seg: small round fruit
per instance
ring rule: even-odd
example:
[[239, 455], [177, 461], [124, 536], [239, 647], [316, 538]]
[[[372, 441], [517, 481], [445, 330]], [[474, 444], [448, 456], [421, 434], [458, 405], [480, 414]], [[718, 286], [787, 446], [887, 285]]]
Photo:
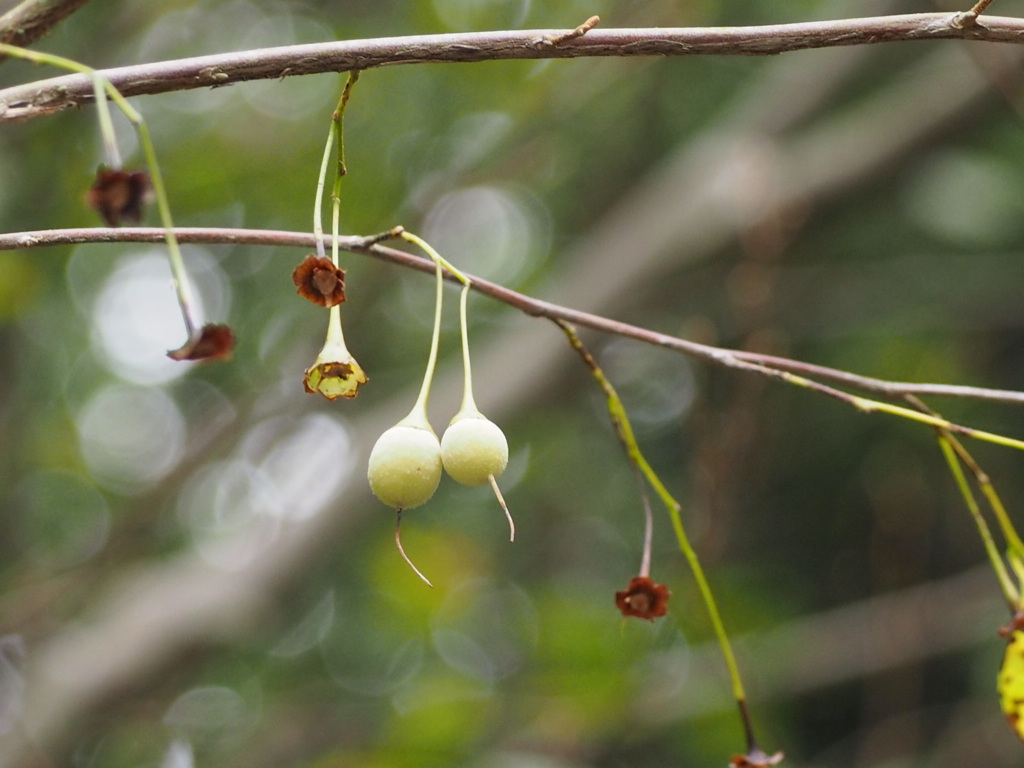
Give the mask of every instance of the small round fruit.
[[408, 509], [424, 503], [433, 495], [439, 483], [442, 470], [441, 449], [437, 437], [431, 430], [404, 425], [396, 425], [383, 433], [376, 443], [369, 456], [368, 478], [372, 491], [384, 503], [397, 509]]
[[481, 417], [466, 417], [455, 420], [446, 430], [441, 441], [441, 454], [445, 471], [455, 480], [463, 485], [476, 486], [488, 483], [490, 477], [498, 477], [506, 468], [509, 453], [507, 440], [499, 427], [488, 419]]

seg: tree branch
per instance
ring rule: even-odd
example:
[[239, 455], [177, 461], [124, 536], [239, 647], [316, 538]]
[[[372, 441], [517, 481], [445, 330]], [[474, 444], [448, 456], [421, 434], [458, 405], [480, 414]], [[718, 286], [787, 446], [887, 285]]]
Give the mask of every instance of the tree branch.
[[[790, 373], [831, 382], [890, 399], [902, 398], [908, 395], [925, 395], [985, 400], [1013, 404], [1024, 404], [1024, 392], [953, 385], [888, 381], [785, 358], [705, 345], [534, 298], [470, 274], [473, 290], [532, 316], [565, 321], [594, 330], [663, 347], [725, 366], [775, 376], [781, 373]], [[0, 251], [52, 246], [94, 243], [163, 243], [167, 233], [161, 228], [111, 228], [97, 227], [0, 234]], [[315, 248], [314, 234], [301, 232], [224, 228], [176, 228], [175, 233], [179, 243], [212, 244], [236, 244], [304, 248]], [[433, 275], [435, 267], [431, 260], [379, 244], [381, 237], [338, 236], [339, 248]], [[840, 396], [845, 394], [824, 386], [811, 387], [825, 395]], [[448, 279], [459, 282], [454, 276], [447, 274]]]
[[[61, 21], [84, 5], [89, 0], [26, 0], [0, 17], [0, 43], [24, 47], [29, 45], [44, 36]], [[0, 62], [8, 57], [0, 55]]]
[[[1024, 19], [992, 16], [976, 17], [966, 13], [926, 13], [760, 26], [705, 28], [596, 29], [575, 36], [575, 30], [521, 30], [382, 38], [288, 46], [212, 55], [103, 70], [101, 74], [126, 96], [222, 86], [243, 81], [319, 73], [359, 70], [395, 64], [468, 62], [589, 57], [680, 56], [705, 55], [772, 55], [796, 50], [917, 40], [964, 39], [992, 42], [1024, 43]], [[69, 75], [0, 90], [0, 121], [24, 120], [92, 102], [94, 85], [85, 75]]]
[[[893, 174], [907, 155], [945, 127], [981, 112], [989, 91], [956, 46], [944, 46], [855, 108], [791, 137], [784, 134], [805, 123], [830, 96], [859, 50], [822, 58], [821, 66], [808, 68], [796, 56], [768, 63], [765, 72], [736, 96], [702, 134], [638, 180], [632, 179], [614, 206], [593, 222], [579, 241], [566, 248], [545, 284], [563, 303], [614, 312], [628, 303], [653, 276], [706, 259], [732, 243], [751, 216], [734, 195], [721, 193], [748, 157], [752, 136], [778, 167], [779, 193], [775, 206], [839, 200], [851, 186], [880, 173]], [[309, 562], [341, 539], [348, 525], [380, 511], [363, 483], [352, 483], [317, 514], [290, 523], [266, 554], [236, 572], [200, 566], [191, 547], [158, 562], [137, 562], [140, 590], [129, 600], [117, 585], [94, 589], [88, 596], [89, 610], [74, 624], [55, 626], [34, 640], [25, 671], [28, 706], [22, 721], [37, 745], [58, 744], [128, 680], [139, 691], [199, 644], [227, 642], [245, 632], [270, 604], [280, 602], [279, 589], [307, 571]], [[488, 412], [496, 416], [528, 407], [558, 372], [574, 362], [566, 353], [561, 334], [526, 334], [518, 317], [479, 348], [473, 370], [488, 394]], [[240, 411], [238, 445], [263, 424], [259, 416], [267, 413], [298, 414], [312, 407], [281, 383], [279, 372], [270, 371], [258, 394], [260, 408]], [[405, 413], [390, 401], [381, 408], [352, 411], [350, 428], [364, 461], [375, 436]], [[132, 230], [59, 230], [66, 238], [44, 244], [42, 232], [3, 235], [4, 247], [17, 248], [77, 242], [69, 232], [105, 233], [106, 242], [123, 241]], [[455, 412], [461, 392], [461, 372], [450, 371], [448, 386], [435, 386], [438, 412]], [[38, 765], [39, 756], [0, 742], [0, 767]], [[286, 232], [281, 247], [309, 247], [311, 234]], [[237, 229], [231, 239], [205, 241], [246, 243]], [[1008, 56], [1008, 71], [1019, 71], [1016, 57]], [[154, 229], [150, 242], [163, 242], [164, 232]], [[943, 596], [931, 605], [961, 605]], [[851, 634], [854, 647], [871, 633]], [[586, 278], [596, 272], [606, 278], [600, 285]], [[995, 47], [986, 52], [1011, 54], [1009, 47]], [[825, 671], [820, 676], [834, 681], [839, 673]], [[240, 540], [250, 535], [248, 529], [234, 535]]]

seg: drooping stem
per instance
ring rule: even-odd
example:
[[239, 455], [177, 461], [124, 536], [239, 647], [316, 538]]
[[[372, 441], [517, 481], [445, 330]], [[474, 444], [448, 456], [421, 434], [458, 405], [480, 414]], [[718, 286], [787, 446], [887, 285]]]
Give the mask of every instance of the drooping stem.
[[982, 514], [976, 498], [964, 474], [959, 457], [953, 446], [953, 441], [948, 433], [940, 432], [938, 438], [940, 448], [953, 476], [959, 490], [978, 529], [985, 550], [1005, 596], [1012, 610], [1018, 610], [1020, 606], [1020, 593], [1010, 578], [990, 530]]
[[198, 325], [193, 316], [195, 304], [183, 259], [175, 233], [168, 199], [154, 149], [147, 126], [138, 115], [137, 128], [142, 148], [147, 161], [156, 199], [159, 214], [164, 227], [174, 286], [187, 334], [190, 339], [195, 336]]
[[427, 418], [427, 406], [438, 353], [443, 301], [443, 275], [441, 261], [435, 261], [436, 280], [434, 324], [428, 361], [422, 384], [416, 401], [408, 416], [402, 421], [418, 426], [429, 425]]
[[640, 577], [650, 577], [651, 554], [653, 539], [653, 516], [649, 497], [643, 475], [638, 465], [634, 462], [634, 468], [644, 514], [644, 534], [641, 564], [639, 572]]
[[426, 408], [438, 353], [443, 297], [443, 268], [447, 270], [467, 286], [469, 285], [469, 279], [448, 262], [435, 250], [421, 238], [403, 229], [399, 234], [400, 237], [418, 246], [428, 254], [435, 265], [436, 285], [435, 317], [430, 354], [426, 371], [419, 395], [412, 411], [406, 419], [412, 419], [418, 414], [422, 414], [423, 420], [426, 421]]
[[978, 464], [959, 440], [949, 433], [944, 432], [951, 448], [972, 473], [992, 509], [1006, 543], [1008, 556], [1012, 564], [1024, 560], [1024, 546], [1005, 508], [988, 475]]
[[470, 284], [467, 280], [462, 289], [460, 297], [460, 322], [464, 376], [464, 387], [463, 398], [460, 410], [462, 412], [478, 411], [473, 393], [471, 366], [469, 351], [468, 334], [467, 307]]
[[[584, 346], [572, 326], [561, 320], [555, 320], [566, 335], [570, 344], [580, 355], [605, 393], [609, 415], [617, 434], [625, 449], [630, 460], [655, 491], [668, 511], [678, 544], [696, 580], [701, 597], [709, 616], [726, 665], [734, 697], [740, 705], [741, 710], [745, 710], [746, 695], [735, 656], [716, 601], [698, 556], [687, 535], [681, 519], [681, 507], [663, 484], [640, 450], [624, 407], [615, 389], [602, 370]], [[748, 717], [744, 722], [749, 742], [753, 744], [753, 734]]]
[[403, 239], [416, 245], [424, 251], [435, 265], [440, 265], [449, 272], [461, 283], [465, 286], [469, 287], [472, 283], [469, 277], [456, 268], [436, 251], [432, 246], [420, 237], [402, 228], [398, 235]]
[[325, 147], [319, 173], [314, 204], [313, 220], [313, 229], [317, 256], [323, 259], [326, 255], [324, 244], [324, 240], [322, 220], [322, 201], [324, 192], [327, 169], [332, 148], [335, 137], [335, 128], [332, 122]]
[[467, 310], [468, 295], [472, 284], [471, 279], [446, 260], [431, 246], [425, 240], [410, 232], [403, 230], [399, 234], [404, 239], [420, 247], [440, 269], [441, 265], [461, 282], [463, 287], [460, 297], [460, 323], [462, 350], [464, 369], [464, 390], [461, 410], [470, 410], [477, 411], [473, 395], [471, 366], [469, 352]]
[[97, 100], [100, 106], [99, 116], [104, 142], [114, 146], [107, 148], [108, 161], [120, 163], [120, 156], [116, 149], [116, 141], [103, 93], [115, 103], [125, 116], [136, 128], [152, 184], [167, 246], [174, 287], [188, 337], [192, 339], [196, 334], [198, 324], [193, 317], [195, 304], [187, 277], [187, 273], [177, 240], [165, 187], [150, 134], [141, 114], [132, 107], [117, 89], [96, 70], [67, 58], [6, 45], [0, 43], [0, 53], [42, 64], [46, 64], [89, 76], [95, 88], [100, 89], [97, 94]]
[[97, 113], [106, 162], [107, 166], [113, 169], [119, 169], [123, 166], [110, 113], [108, 101], [105, 94], [105, 88], [103, 80], [93, 71], [92, 76], [97, 108]]

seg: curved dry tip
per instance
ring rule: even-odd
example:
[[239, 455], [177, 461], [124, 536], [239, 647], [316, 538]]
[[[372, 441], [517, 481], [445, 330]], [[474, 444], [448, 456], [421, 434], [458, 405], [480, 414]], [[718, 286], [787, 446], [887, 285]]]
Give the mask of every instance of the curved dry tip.
[[500, 505], [506, 516], [509, 525], [510, 533], [510, 542], [514, 542], [515, 532], [515, 524], [508, 508], [495, 479], [494, 475], [488, 475], [488, 479]]
[[398, 508], [396, 519], [395, 541], [398, 550], [405, 561], [410, 567], [429, 587], [433, 588], [433, 584], [427, 578], [415, 565], [407, 555], [402, 545], [400, 538], [400, 527], [402, 510]]

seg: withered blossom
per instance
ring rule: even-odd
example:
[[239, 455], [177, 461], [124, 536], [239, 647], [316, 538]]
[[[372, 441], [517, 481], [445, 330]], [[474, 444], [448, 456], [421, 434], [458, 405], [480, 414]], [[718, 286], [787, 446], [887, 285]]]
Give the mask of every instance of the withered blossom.
[[332, 307], [345, 301], [345, 272], [326, 257], [318, 257], [314, 254], [309, 254], [293, 271], [292, 278], [300, 295], [319, 306]]
[[119, 226], [122, 220], [132, 223], [137, 223], [141, 220], [144, 206], [151, 198], [152, 188], [148, 174], [142, 171], [132, 172], [120, 169], [105, 168], [101, 166], [97, 171], [96, 179], [86, 196], [86, 203], [99, 213], [108, 225], [114, 227]]
[[331, 306], [327, 337], [324, 345], [314, 364], [305, 371], [304, 388], [307, 393], [319, 393], [331, 401], [340, 397], [352, 398], [357, 396], [359, 386], [367, 382], [368, 378], [355, 359], [347, 349], [342, 332], [339, 306]]
[[206, 361], [229, 358], [235, 342], [234, 333], [228, 325], [207, 324], [179, 349], [168, 351], [167, 356], [178, 361]]
[[755, 747], [745, 755], [738, 755], [733, 757], [730, 762], [730, 768], [766, 768], [777, 765], [782, 762], [784, 755], [781, 751], [770, 755]]
[[615, 595], [616, 605], [622, 614], [627, 617], [631, 616], [652, 621], [656, 618], [665, 615], [670, 594], [668, 588], [662, 584], [657, 584], [647, 576], [637, 576], [632, 578], [626, 590], [617, 591]]
[[1005, 638], [1011, 638], [1014, 632], [1020, 630], [1024, 630], [1024, 611], [1017, 611], [1006, 626], [1000, 628], [998, 631], [999, 636]]

